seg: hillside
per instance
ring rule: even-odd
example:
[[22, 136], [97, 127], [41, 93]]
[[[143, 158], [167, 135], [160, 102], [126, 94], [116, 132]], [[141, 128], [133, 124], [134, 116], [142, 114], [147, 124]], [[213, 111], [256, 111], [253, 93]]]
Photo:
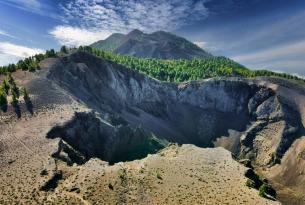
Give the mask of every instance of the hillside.
[[202, 49], [196, 45], [185, 39], [164, 31], [160, 31], [149, 34], [146, 34], [138, 30], [134, 30], [129, 33], [125, 35], [121, 34], [115, 34], [102, 41], [99, 41], [91, 45], [91, 47], [112, 51], [117, 54], [133, 56], [143, 58], [173, 59], [184, 59], [203, 58], [212, 56], [206, 52]]
[[[0, 200], [1, 204], [14, 203], [52, 203], [59, 204], [74, 203], [78, 204], [115, 203], [187, 204], [189, 199], [207, 201], [220, 204], [227, 203], [279, 204], [278, 202], [259, 197], [257, 189], [269, 182], [278, 190], [278, 197], [281, 201], [298, 200], [302, 205], [302, 195], [300, 191], [304, 186], [301, 181], [290, 182], [301, 173], [294, 171], [295, 167], [278, 167], [278, 162], [282, 160], [282, 165], [302, 162], [303, 158], [291, 158], [291, 152], [301, 156], [302, 151], [300, 143], [304, 132], [305, 114], [305, 89], [302, 85], [279, 78], [258, 78], [248, 79], [228, 77], [178, 83], [161, 82], [111, 61], [78, 51], [61, 57], [43, 59], [39, 64], [40, 69], [35, 72], [18, 70], [12, 74], [18, 86], [27, 88], [33, 109], [31, 113], [21, 95], [18, 99], [18, 110], [9, 103], [6, 111], [1, 113], [0, 129], [1, 187], [2, 192]], [[230, 152], [234, 154], [236, 160], [250, 161], [261, 176], [261, 181], [247, 168], [232, 159]], [[287, 179], [281, 173], [282, 169], [291, 174], [291, 178]], [[173, 145], [168, 147], [169, 143], [194, 144], [181, 146]], [[205, 148], [219, 146], [226, 148], [229, 152], [222, 148], [210, 149]], [[0, 76], [1, 84], [5, 76]], [[11, 92], [7, 99], [11, 101]], [[291, 191], [293, 195], [287, 196]]]

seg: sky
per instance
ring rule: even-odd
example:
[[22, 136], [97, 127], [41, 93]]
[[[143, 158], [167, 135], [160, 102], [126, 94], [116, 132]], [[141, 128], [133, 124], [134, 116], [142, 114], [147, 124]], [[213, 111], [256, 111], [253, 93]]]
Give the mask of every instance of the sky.
[[88, 45], [96, 41], [104, 39], [115, 32], [126, 33], [134, 29], [139, 29], [147, 33], [163, 30], [182, 36], [195, 43], [212, 54], [226, 56], [252, 69], [265, 69], [305, 76], [305, 0], [299, 0], [160, 0], [0, 0], [0, 65], [5, 65], [34, 54], [42, 52], [47, 49], [53, 48], [57, 49], [62, 45], [75, 46]]

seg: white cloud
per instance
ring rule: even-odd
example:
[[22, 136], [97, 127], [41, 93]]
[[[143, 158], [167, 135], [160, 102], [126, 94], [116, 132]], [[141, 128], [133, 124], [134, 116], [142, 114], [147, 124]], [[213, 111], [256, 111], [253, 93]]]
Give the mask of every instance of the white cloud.
[[207, 43], [207, 42], [202, 41], [198, 42], [192, 42], [201, 48], [205, 49], [204, 48], [206, 47]]
[[99, 40], [104, 39], [110, 35], [111, 33], [107, 31], [92, 31], [85, 29], [76, 27], [68, 26], [57, 26], [51, 30], [50, 33], [54, 38], [58, 40], [61, 45], [73, 46], [88, 45]]
[[115, 32], [127, 32], [133, 29], [139, 29], [143, 31], [148, 32], [159, 30], [175, 30], [188, 23], [207, 17], [208, 13], [208, 9], [204, 5], [208, 0], [187, 1], [175, 0], [141, 0], [143, 1], [135, 0], [128, 0], [124, 1], [120, 0], [73, 0], [60, 6], [64, 13], [63, 19], [65, 23], [73, 23], [78, 22], [77, 27], [94, 28], [106, 31]]
[[208, 42], [204, 41], [195, 41], [197, 42], [192, 42], [195, 44], [206, 51], [211, 53], [214, 54], [217, 52], [217, 48], [215, 46]]
[[0, 53], [0, 66], [4, 66], [9, 64], [14, 63], [21, 59], [22, 58], [6, 54]]
[[43, 51], [43, 50], [36, 48], [31, 48], [19, 45], [14, 44], [7, 42], [0, 42], [0, 64], [2, 65], [6, 65], [6, 64], [15, 62], [23, 58], [28, 57], [34, 55], [38, 53], [42, 53]]
[[279, 58], [282, 57], [287, 58], [288, 55], [294, 55], [300, 53], [305, 53], [305, 39], [304, 41], [281, 46], [273, 48], [255, 52], [253, 53], [241, 55], [233, 57], [234, 60], [242, 62], [257, 61], [265, 61], [269, 60], [269, 61], [275, 58]]
[[284, 72], [294, 74], [305, 77], [305, 60], [304, 56], [305, 50], [305, 40], [300, 42], [288, 44], [271, 48], [242, 55], [231, 57], [236, 61], [240, 62], [250, 68], [257, 69], [270, 69], [276, 71]]

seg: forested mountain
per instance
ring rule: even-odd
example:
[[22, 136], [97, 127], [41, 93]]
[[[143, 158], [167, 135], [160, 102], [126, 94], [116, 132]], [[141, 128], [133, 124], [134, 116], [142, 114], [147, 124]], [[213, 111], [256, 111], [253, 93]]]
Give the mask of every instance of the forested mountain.
[[171, 82], [181, 82], [191, 80], [197, 80], [206, 78], [232, 76], [244, 77], [269, 76], [274, 76], [301, 81], [305, 81], [304, 80], [295, 76], [284, 73], [278, 73], [266, 70], [251, 70], [240, 64], [228, 58], [220, 56], [212, 56], [205, 58], [196, 58], [189, 60], [183, 59], [169, 60], [149, 58], [141, 58], [125, 55], [119, 55], [112, 52], [93, 48], [88, 46], [82, 47], [82, 46], [78, 49], [92, 54], [115, 62], [128, 68], [136, 70], [159, 80]]
[[92, 47], [112, 51], [117, 54], [128, 55], [144, 58], [172, 59], [183, 59], [202, 58], [211, 56], [211, 55], [196, 45], [187, 40], [183, 38], [167, 32], [162, 31], [158, 31], [150, 34], [146, 34], [138, 30], [134, 30], [126, 35], [120, 34], [116, 34], [112, 35], [108, 38], [102, 41], [99, 41], [91, 45]]

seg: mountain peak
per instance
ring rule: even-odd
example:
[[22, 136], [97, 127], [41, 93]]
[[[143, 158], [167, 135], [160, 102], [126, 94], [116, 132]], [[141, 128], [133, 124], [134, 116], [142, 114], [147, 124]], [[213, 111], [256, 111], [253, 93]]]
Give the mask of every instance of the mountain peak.
[[126, 35], [133, 34], [134, 35], [135, 34], [139, 34], [137, 35], [142, 34], [144, 34], [141, 30], [137, 29], [135, 29], [133, 30]]
[[138, 38], [137, 37], [145, 34], [141, 31], [137, 29], [135, 29], [133, 30], [127, 34], [125, 38], [126, 40], [134, 38]]
[[[182, 37], [176, 35], [165, 31], [157, 31], [150, 34], [147, 34], [137, 29], [134, 29], [126, 35], [121, 35], [117, 38], [110, 37], [100, 44], [92, 44], [93, 47], [105, 49], [106, 45], [111, 44], [111, 50], [118, 54], [126, 55], [130, 55], [138, 57], [148, 58], [171, 59], [183, 59], [202, 58], [210, 56], [207, 52], [200, 48], [196, 45]], [[113, 47], [114, 44], [117, 47]]]

